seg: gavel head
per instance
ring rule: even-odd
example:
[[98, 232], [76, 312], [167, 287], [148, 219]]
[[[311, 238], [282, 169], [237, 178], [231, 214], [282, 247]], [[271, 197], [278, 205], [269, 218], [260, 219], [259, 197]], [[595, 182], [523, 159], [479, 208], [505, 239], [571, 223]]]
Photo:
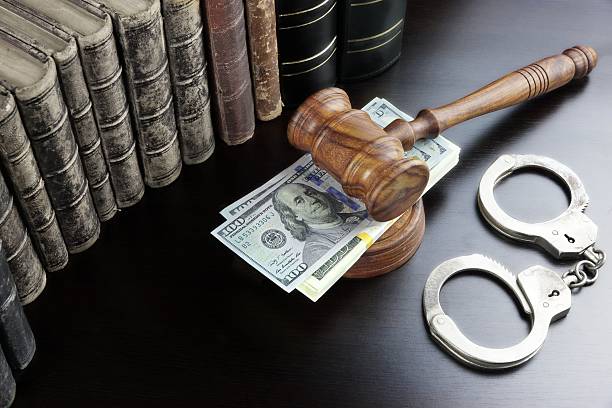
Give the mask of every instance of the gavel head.
[[289, 122], [288, 131], [288, 138], [291, 144], [297, 148], [311, 153], [315, 163], [335, 177], [341, 184], [346, 193], [359, 199], [364, 202], [371, 217], [378, 221], [386, 221], [396, 218], [407, 210], [419, 199], [427, 184], [429, 175], [428, 166], [422, 160], [405, 158], [402, 145], [398, 138], [390, 135], [373, 121], [365, 111], [351, 109], [350, 99], [343, 90], [336, 88], [326, 88], [312, 95], [298, 108]]

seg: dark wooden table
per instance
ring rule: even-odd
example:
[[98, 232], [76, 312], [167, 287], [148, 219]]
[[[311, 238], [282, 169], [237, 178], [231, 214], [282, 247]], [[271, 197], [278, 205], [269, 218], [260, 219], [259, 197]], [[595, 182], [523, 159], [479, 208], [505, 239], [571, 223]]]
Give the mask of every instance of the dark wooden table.
[[[611, 407], [612, 402], [612, 265], [605, 266], [597, 284], [575, 295], [570, 316], [554, 324], [542, 352], [524, 367], [501, 373], [485, 373], [466, 368], [441, 351], [428, 335], [422, 316], [421, 293], [426, 277], [437, 264], [456, 256], [480, 252], [496, 259], [515, 272], [538, 263], [562, 272], [570, 264], [557, 262], [541, 250], [501, 239], [479, 216], [475, 200], [478, 181], [489, 164], [501, 153], [532, 153], [550, 156], [570, 166], [582, 178], [592, 201], [586, 213], [600, 226], [599, 245], [612, 252], [612, 4], [608, 1], [409, 1], [403, 56], [398, 64], [376, 79], [344, 87], [358, 107], [376, 96], [385, 97], [409, 113], [450, 101], [514, 69], [578, 43], [591, 45], [600, 53], [599, 65], [589, 78], [537, 100], [460, 125], [444, 134], [463, 148], [459, 165], [426, 196], [427, 227], [423, 244], [411, 262], [387, 276], [363, 281], [342, 280], [316, 304], [297, 293], [285, 294], [215, 240], [209, 232], [223, 221], [218, 210], [261, 184], [302, 155], [288, 145], [284, 133], [290, 111], [271, 123], [259, 124], [255, 138], [244, 145], [230, 148], [219, 143], [215, 155], [203, 165], [185, 168], [179, 180], [167, 189], [148, 190], [142, 202], [104, 225], [101, 239], [86, 253], [73, 257], [67, 270], [49, 275], [47, 287], [40, 298], [26, 309], [39, 345], [36, 359], [19, 382], [15, 407], [36, 406], [130, 407], [135, 406], [280, 407]], [[521, 317], [514, 301], [498, 283], [483, 277], [470, 275], [448, 282], [442, 303], [468, 336], [484, 345], [500, 347], [515, 344], [529, 332], [529, 322]], [[527, 220], [544, 220], [561, 212], [567, 201], [563, 189], [547, 178], [527, 172], [508, 181], [498, 188], [498, 199], [510, 213]]]

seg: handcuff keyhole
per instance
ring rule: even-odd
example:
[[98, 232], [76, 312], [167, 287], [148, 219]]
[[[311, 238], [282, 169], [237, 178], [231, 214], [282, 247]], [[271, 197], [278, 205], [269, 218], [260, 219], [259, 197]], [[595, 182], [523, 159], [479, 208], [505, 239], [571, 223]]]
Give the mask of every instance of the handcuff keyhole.
[[550, 297], [555, 297], [560, 295], [560, 292], [558, 290], [554, 290], [547, 296]]
[[575, 243], [575, 239], [567, 234], [564, 234], [564, 235], [569, 243]]

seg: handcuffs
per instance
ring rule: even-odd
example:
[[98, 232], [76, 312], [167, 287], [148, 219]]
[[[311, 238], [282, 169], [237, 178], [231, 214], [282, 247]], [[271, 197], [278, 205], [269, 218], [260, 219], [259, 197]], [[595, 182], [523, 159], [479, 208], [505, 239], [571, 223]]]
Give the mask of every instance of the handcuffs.
[[[516, 240], [535, 244], [543, 248], [557, 259], [568, 259], [577, 260], [576, 264], [561, 276], [544, 266], [532, 266], [515, 276], [498, 263], [480, 254], [458, 257], [445, 261], [433, 270], [426, 282], [423, 294], [423, 307], [426, 321], [432, 336], [443, 349], [465, 364], [483, 369], [502, 369], [517, 366], [532, 358], [540, 349], [545, 341], [550, 323], [567, 315], [571, 306], [571, 291], [594, 283], [606, 258], [605, 252], [595, 247], [597, 228], [593, 221], [583, 213], [588, 204], [588, 197], [581, 181], [570, 168], [550, 158], [536, 155], [506, 155], [499, 157], [487, 170], [481, 180], [478, 192], [478, 205], [483, 216], [491, 226], [505, 236]], [[440, 291], [445, 282], [452, 276], [466, 270], [474, 270], [486, 273], [502, 281], [517, 298], [523, 311], [531, 318], [532, 326], [529, 335], [518, 344], [505, 348], [489, 348], [475, 344], [464, 335], [450, 317], [444, 313], [440, 303]], [[571, 195], [570, 205], [562, 214], [552, 220], [531, 224], [519, 221], [505, 213], [495, 201], [493, 191], [496, 184], [517, 170], [528, 167], [542, 169], [552, 173], [566, 183]]]

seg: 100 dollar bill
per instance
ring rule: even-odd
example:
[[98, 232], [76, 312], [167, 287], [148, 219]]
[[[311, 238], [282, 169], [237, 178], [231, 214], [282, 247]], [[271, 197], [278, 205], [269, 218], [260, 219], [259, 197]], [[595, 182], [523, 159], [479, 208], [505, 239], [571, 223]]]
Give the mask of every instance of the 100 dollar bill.
[[[337, 181], [313, 163], [311, 157], [307, 154], [264, 185], [220, 211], [229, 220], [212, 233], [226, 245], [288, 292], [296, 287], [313, 301], [321, 297], [395, 221], [379, 222], [364, 217], [365, 206], [361, 202], [346, 195]], [[405, 153], [405, 157], [417, 157], [425, 161], [430, 168], [430, 180], [425, 191], [432, 186], [458, 162], [459, 148], [444, 138], [440, 136], [434, 139], [418, 141], [413, 148]], [[327, 203], [331, 207], [335, 201], [336, 217], [332, 217], [331, 211], [326, 211], [334, 222], [318, 224], [306, 213], [306, 221], [301, 217], [295, 226], [289, 219], [281, 220], [280, 211], [293, 217], [293, 205], [299, 214], [299, 195], [308, 191], [313, 195], [325, 194], [328, 199], [313, 200]], [[376, 98], [363, 108], [382, 128], [398, 117], [408, 120], [412, 119], [384, 99]], [[264, 259], [276, 266], [274, 254], [280, 248], [288, 267], [297, 265], [297, 270], [278, 268], [272, 270], [263, 268]], [[273, 219], [277, 222], [275, 228], [258, 227]], [[270, 248], [265, 245], [265, 239], [283, 246], [279, 248]], [[255, 251], [250, 250], [256, 240], [253, 236], [262, 241]], [[297, 263], [297, 257], [305, 258], [304, 251], [311, 253], [305, 256], [310, 261]], [[245, 241], [244, 235], [251, 237], [247, 247], [239, 248]], [[291, 234], [294, 240], [288, 243], [287, 233]], [[292, 232], [298, 224], [297, 239]], [[295, 200], [285, 206], [287, 200]]]
[[285, 171], [281, 180], [263, 191], [257, 191], [249, 196], [244, 202], [249, 204], [235, 206], [234, 215], [213, 231], [213, 235], [253, 266], [285, 290], [290, 291], [315, 272], [360, 232], [373, 222], [367, 215], [364, 204], [345, 195], [338, 182], [325, 171], [316, 167], [312, 161], [306, 159], [298, 163], [292, 171]]

